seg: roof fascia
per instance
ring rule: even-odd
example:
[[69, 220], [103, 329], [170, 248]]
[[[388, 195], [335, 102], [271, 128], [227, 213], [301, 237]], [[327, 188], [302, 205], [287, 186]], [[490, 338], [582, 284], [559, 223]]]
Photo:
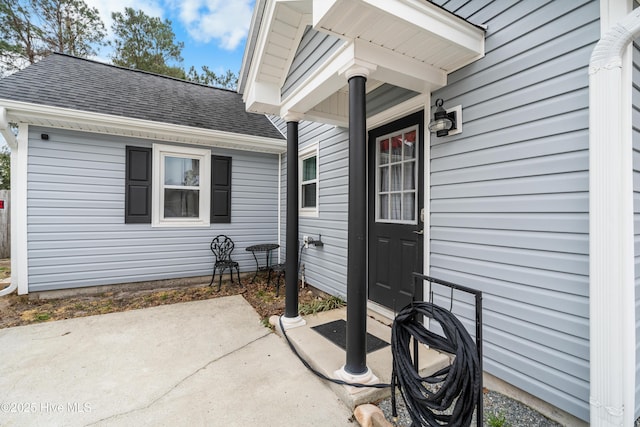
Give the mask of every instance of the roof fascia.
[[199, 145], [278, 154], [286, 152], [286, 141], [282, 139], [255, 136], [186, 126], [104, 114], [28, 103], [3, 99], [0, 99], [0, 105], [6, 110], [8, 118], [14, 118], [18, 122], [37, 124], [42, 120], [46, 120], [51, 124], [41, 125], [57, 128], [76, 130], [83, 130], [96, 133], [133, 137], [178, 143]]
[[242, 65], [239, 77], [238, 88], [238, 92], [242, 94], [245, 88], [247, 80], [247, 77], [253, 61], [255, 47], [263, 20], [266, 0], [256, 0], [252, 20], [250, 26], [242, 62]]
[[[249, 53], [245, 52], [241, 74], [242, 79], [239, 90], [247, 107], [247, 111], [260, 112], [266, 114], [278, 114], [278, 109], [273, 106], [280, 105], [280, 90], [286, 75], [283, 75], [278, 83], [258, 81], [261, 60], [265, 55], [271, 31], [271, 25], [276, 18], [278, 8], [288, 4], [293, 5], [297, 3], [311, 5], [310, 0], [257, 0], [255, 13], [256, 21], [252, 26], [248, 39], [247, 49], [252, 49]], [[311, 24], [312, 18], [308, 13], [300, 12], [300, 21], [293, 24], [298, 26], [295, 45], [297, 46], [302, 38], [306, 25]], [[292, 52], [291, 56], [286, 59], [286, 66], [288, 70], [294, 58], [296, 52]], [[258, 11], [259, 6], [262, 10]]]
[[[433, 34], [446, 34], [448, 39], [465, 48], [482, 56], [484, 52], [484, 37], [485, 31], [481, 28], [450, 12], [438, 6], [422, 0], [357, 0], [362, 3], [405, 21], [410, 22], [422, 28], [428, 28]], [[314, 28], [321, 28], [330, 17], [328, 15], [337, 3], [341, 3], [345, 0], [313, 1], [313, 22]]]

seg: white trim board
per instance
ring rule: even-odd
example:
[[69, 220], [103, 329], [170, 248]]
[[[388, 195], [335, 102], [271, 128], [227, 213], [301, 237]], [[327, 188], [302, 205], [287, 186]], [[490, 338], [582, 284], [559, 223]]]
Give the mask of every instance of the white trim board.
[[271, 138], [221, 131], [197, 128], [186, 126], [110, 115], [22, 102], [0, 99], [0, 103], [6, 110], [10, 121], [24, 122], [39, 126], [84, 131], [97, 133], [142, 138], [168, 142], [197, 145], [278, 154], [286, 151], [286, 141], [282, 139]]
[[17, 280], [18, 284], [18, 295], [27, 294], [29, 290], [28, 279], [28, 241], [27, 224], [28, 218], [27, 213], [28, 167], [28, 139], [29, 125], [25, 123], [20, 123], [18, 132], [15, 165], [15, 169], [12, 161], [12, 207], [11, 211], [12, 217], [12, 248], [11, 252], [12, 264], [12, 280]]

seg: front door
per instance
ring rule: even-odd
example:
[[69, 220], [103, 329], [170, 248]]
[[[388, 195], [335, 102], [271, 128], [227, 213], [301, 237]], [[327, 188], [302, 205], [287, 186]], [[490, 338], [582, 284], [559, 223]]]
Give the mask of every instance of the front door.
[[[368, 284], [369, 299], [396, 312], [412, 301], [414, 290], [412, 272], [422, 272], [423, 266], [424, 201], [423, 182], [424, 172], [423, 139], [424, 113], [421, 111], [394, 122], [370, 131], [368, 144], [369, 170], [368, 201], [369, 205]], [[419, 301], [422, 297], [422, 286], [419, 286], [416, 297]]]

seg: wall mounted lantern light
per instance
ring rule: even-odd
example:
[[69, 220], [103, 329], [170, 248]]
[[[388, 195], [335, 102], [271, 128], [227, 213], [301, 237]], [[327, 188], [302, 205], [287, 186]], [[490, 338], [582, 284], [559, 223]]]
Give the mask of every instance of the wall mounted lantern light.
[[[434, 113], [433, 119], [428, 125], [430, 132], [435, 132], [438, 138], [449, 135], [453, 133], [453, 131], [458, 130], [458, 125], [459, 115], [456, 113], [461, 112], [461, 107], [457, 107], [449, 112], [443, 108], [443, 100], [439, 97], [436, 101], [436, 109]], [[461, 133], [459, 131], [454, 133]]]

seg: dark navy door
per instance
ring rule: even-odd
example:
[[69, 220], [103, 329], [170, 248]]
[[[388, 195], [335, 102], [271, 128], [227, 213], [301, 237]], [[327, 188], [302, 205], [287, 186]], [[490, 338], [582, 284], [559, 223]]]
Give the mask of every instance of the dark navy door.
[[[422, 272], [423, 267], [424, 225], [424, 193], [423, 189], [424, 165], [424, 143], [423, 138], [424, 116], [423, 112], [419, 112], [369, 132], [368, 153], [369, 158], [368, 195], [369, 204], [368, 283], [369, 299], [377, 303], [396, 311], [410, 303], [414, 292], [412, 272]], [[420, 285], [417, 298], [422, 298], [422, 290]]]

